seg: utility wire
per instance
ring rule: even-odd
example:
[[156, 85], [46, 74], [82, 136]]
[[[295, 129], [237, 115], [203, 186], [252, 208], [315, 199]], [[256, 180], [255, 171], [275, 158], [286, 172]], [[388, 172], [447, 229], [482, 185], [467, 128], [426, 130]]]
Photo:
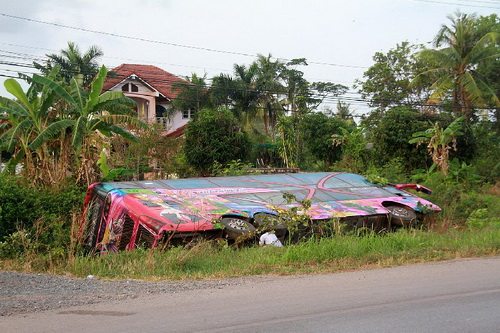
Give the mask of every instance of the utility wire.
[[[147, 60], [141, 60], [129, 58], [117, 57], [103, 55], [103, 59], [104, 58], [133, 61], [138, 64], [140, 63], [142, 64], [146, 63], [151, 64], [160, 64], [179, 67], [196, 68], [207, 70], [207, 69], [212, 70], [217, 70], [223, 72], [233, 73], [234, 69], [230, 70], [210, 67], [206, 67], [189, 65], [185, 65], [162, 62], [153, 61]], [[22, 45], [7, 43], [0, 43], [0, 45], [4, 45], [18, 47], [36, 49], [55, 52], [61, 51], [51, 49]], [[316, 79], [312, 78], [312, 80], [324, 82], [340, 83], [343, 84], [352, 85], [354, 82], [345, 83], [347, 82], [336, 81], [321, 79]], [[106, 66], [109, 68], [118, 67], [118, 65], [114, 65], [112, 66]], [[175, 74], [175, 75], [183, 77], [187, 75]], [[40, 60], [43, 61], [48, 60], [47, 58]], [[33, 55], [35, 57], [39, 57], [41, 56]], [[24, 53], [18, 53], [21, 54], [26, 54]]]
[[490, 1], [474, 0], [455, 0], [459, 2], [472, 3], [491, 4], [496, 5], [500, 5], [500, 1], [496, 1], [494, 0]]
[[[358, 105], [366, 105], [372, 101], [368, 100], [359, 97], [339, 96], [326, 96], [315, 93], [306, 95], [295, 93], [294, 96], [297, 97], [305, 97], [322, 100], [323, 103], [343, 101], [352, 103]], [[260, 90], [248, 89], [240, 88], [242, 89], [237, 89], [230, 87], [223, 87], [213, 86], [216, 88], [228, 91], [252, 92], [259, 93], [259, 92], [272, 94], [277, 95], [285, 95], [284, 91]], [[436, 106], [434, 107], [445, 106], [443, 105], [432, 105], [424, 103], [404, 103], [402, 105], [419, 107], [423, 107]], [[155, 83], [174, 83], [178, 81], [166, 80], [147, 80], [150, 82]], [[383, 103], [387, 103], [394, 104], [394, 101], [390, 100], [379, 100], [376, 102]], [[178, 99], [190, 102], [198, 101], [195, 99], [190, 99], [175, 97]], [[32, 74], [34, 73], [28, 72], [24, 72], [24, 74]], [[120, 77], [126, 78], [129, 76], [123, 76], [117, 75]], [[28, 65], [23, 66], [25, 67], [32, 68]], [[490, 108], [482, 108], [485, 109], [492, 109]]]
[[[182, 81], [184, 80], [181, 75], [178, 75], [171, 73], [179, 79], [167, 79], [145, 78], [146, 82], [151, 83], [162, 83], [169, 84], [176, 83], [181, 86], [183, 83]], [[2, 61], [0, 58], [0, 64], [11, 66], [16, 66], [28, 68], [36, 68], [32, 64], [16, 62], [6, 61]], [[124, 79], [130, 76], [128, 75], [115, 74], [114, 74], [108, 78], [120, 78]], [[140, 74], [147, 76], [148, 74], [152, 74], [156, 75], [156, 73], [143, 69]], [[266, 89], [264, 91], [272, 93], [283, 93], [282, 91]], [[78, 73], [85, 74], [83, 75], [90, 74], [94, 74], [92, 73], [78, 71]], [[210, 82], [214, 80], [214, 78], [206, 78], [205, 81]], [[184, 82], [186, 86], [187, 85], [191, 85], [194, 83], [188, 82]], [[211, 83], [211, 86], [216, 88], [221, 86], [216, 85]], [[358, 93], [356, 92], [351, 92], [347, 91], [346, 93]], [[248, 91], [244, 89], [240, 89], [238, 90]], [[31, 60], [30, 58], [25, 60]], [[333, 81], [329, 81], [333, 83]], [[77, 71], [74, 72], [77, 73]]]
[[[345, 101], [361, 105], [365, 105], [374, 101], [365, 98], [344, 96], [346, 95], [338, 96], [327, 96], [317, 93], [303, 95], [295, 93], [295, 97], [305, 97], [322, 100], [323, 103]], [[228, 91], [233, 91], [263, 93], [267, 93], [277, 95], [285, 95], [288, 93], [280, 90], [252, 89], [238, 88], [222, 86], [212, 84], [211, 86], [206, 86], [206, 90], [212, 87]], [[182, 81], [179, 83], [180, 79], [147, 79], [146, 82], [151, 83], [179, 84], [178, 88], [182, 90]], [[34, 69], [35, 67], [31, 64], [0, 61], [0, 64], [17, 67], [30, 68]], [[443, 107], [446, 105], [422, 103], [404, 103], [401, 105], [420, 107]], [[394, 104], [394, 101], [390, 100], [382, 100], [378, 99], [376, 103], [385, 103]], [[114, 74], [114, 77], [126, 79], [130, 76], [127, 75], [122, 75]], [[357, 92], [351, 92], [347, 91], [346, 94], [352, 94], [360, 96], [361, 94]], [[495, 108], [474, 107], [477, 109], [497, 109]], [[193, 84], [189, 82], [185, 82], [186, 87]], [[35, 74], [31, 72], [24, 72], [24, 74]], [[144, 74], [152, 73], [148, 71], [144, 71]], [[197, 101], [195, 100], [186, 100], [187, 101]], [[84, 74], [91, 74], [89, 73], [81, 73]], [[10, 70], [8, 70], [14, 72], [16, 71]], [[174, 87], [173, 90], [178, 87]]]
[[[254, 58], [257, 55], [247, 53], [215, 49], [211, 48], [195, 46], [155, 40], [138, 37], [130, 36], [107, 32], [66, 25], [23, 17], [0, 12], [0, 15], [6, 17], [14, 19], [58, 27], [68, 29], [109, 36], [119, 38], [151, 43], [171, 46], [190, 49], [212, 52], [250, 57]], [[313, 64], [320, 65], [340, 67], [357, 68], [369, 68], [365, 66], [348, 65], [322, 62], [308, 61], [309, 64]], [[275, 59], [281, 59], [289, 61], [293, 59], [291, 59], [280, 57], [279, 58], [273, 57]]]
[[[396, 106], [418, 107], [423, 108], [427, 107], [440, 108], [449, 108], [452, 106], [441, 104], [417, 103], [418, 102], [396, 103], [391, 100], [378, 100], [378, 102], [385, 102], [390, 103]], [[364, 99], [344, 96], [337, 96], [335, 97], [330, 97], [324, 98], [323, 103], [330, 101], [331, 102], [341, 101], [345, 102], [349, 102], [355, 105], [365, 105], [372, 101]], [[474, 109], [481, 110], [495, 110], [500, 108], [490, 107], [478, 107], [474, 106]], [[181, 98], [177, 97], [177, 99], [188, 102], [194, 102], [198, 101], [197, 99]], [[272, 111], [276, 111], [281, 112], [290, 111], [283, 108], [271, 108]], [[0, 75], [1, 77], [17, 78], [11, 75]], [[322, 97], [314, 94], [306, 97]], [[26, 74], [33, 74], [28, 72], [23, 72]], [[139, 93], [134, 94], [147, 96]], [[296, 97], [301, 95], [296, 94]], [[360, 117], [363, 115], [359, 115]]]
[[[370, 103], [361, 97], [361, 93], [354, 91], [345, 91], [340, 97], [336, 96], [328, 96], [328, 94], [314, 93], [303, 95], [299, 93], [292, 93], [297, 97], [306, 97], [316, 99], [320, 99], [325, 102], [332, 101], [345, 100], [363, 103], [363, 104]], [[211, 85], [204, 85], [199, 87], [202, 89], [208, 89], [213, 88], [228, 92], [234, 91], [248, 93], [266, 93], [278, 96], [286, 95], [290, 93], [285, 90], [259, 89], [260, 88], [240, 88], [217, 85], [212, 83]], [[167, 79], [145, 78], [146, 82], [150, 84], [160, 84], [175, 85], [169, 88], [174, 92], [184, 87], [196, 85], [190, 82], [184, 81], [184, 82], [179, 79]], [[27, 68], [35, 68], [30, 64], [23, 64], [8, 62], [9, 63], [0, 61], [0, 64], [6, 64], [10, 66], [17, 66]], [[114, 74], [111, 78], [124, 79], [129, 78], [129, 75]], [[148, 71], [143, 71], [139, 74], [147, 75], [152, 73]], [[381, 103], [385, 102], [392, 103], [392, 101], [377, 100]], [[82, 74], [93, 74], [91, 73], [78, 72]], [[345, 96], [347, 95], [355, 95], [356, 97]], [[33, 74], [30, 71], [25, 73]]]
[[478, 5], [462, 4], [450, 2], [437, 1], [433, 0], [414, 0], [412, 1], [429, 3], [442, 4], [450, 5], [463, 6], [472, 7], [485, 8], [496, 9], [500, 9], [500, 5], [497, 7], [488, 6]]

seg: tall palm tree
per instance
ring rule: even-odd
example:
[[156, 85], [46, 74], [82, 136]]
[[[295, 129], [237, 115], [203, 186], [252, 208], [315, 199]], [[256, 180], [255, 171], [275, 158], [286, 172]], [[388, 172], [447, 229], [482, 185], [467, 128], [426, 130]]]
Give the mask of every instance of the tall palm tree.
[[173, 110], [191, 110], [197, 113], [202, 109], [211, 107], [212, 103], [210, 93], [206, 81], [206, 75], [200, 76], [194, 73], [189, 77], [185, 77], [188, 82], [181, 81], [173, 84], [173, 89], [179, 92], [173, 102]]
[[337, 111], [335, 115], [336, 117], [349, 124], [354, 124], [353, 114], [350, 108], [351, 104], [349, 103], [343, 102], [340, 100], [338, 100], [337, 107]]
[[305, 58], [299, 58], [297, 59], [293, 59], [287, 63], [280, 76], [283, 80], [286, 91], [286, 98], [283, 104], [288, 107], [292, 115], [296, 115], [303, 111], [304, 100], [308, 98], [310, 94], [310, 84], [304, 77], [304, 73], [301, 71], [294, 68], [298, 65], [308, 66]]
[[284, 63], [278, 60], [274, 61], [272, 59], [272, 55], [264, 56], [259, 54], [257, 59], [254, 63], [257, 67], [258, 78], [257, 79], [257, 89], [259, 93], [259, 107], [263, 116], [264, 123], [266, 134], [269, 134], [269, 131], [274, 132], [277, 122], [278, 117], [284, 113], [284, 108], [280, 101], [280, 97], [285, 95], [287, 91], [284, 86], [282, 74], [286, 67]]
[[212, 85], [210, 89], [210, 93], [215, 103], [230, 106], [233, 114], [249, 129], [251, 121], [257, 117], [259, 97], [260, 93], [257, 89], [258, 70], [257, 65], [253, 63], [249, 66], [234, 64], [234, 77], [226, 74], [221, 74], [212, 79]]
[[428, 102], [436, 105], [451, 94], [453, 111], [458, 115], [464, 115], [467, 123], [471, 119], [475, 108], [491, 105], [500, 106], [500, 101], [489, 84], [477, 70], [478, 64], [494, 61], [500, 57], [500, 52], [496, 44], [499, 40], [499, 34], [492, 31], [484, 33], [479, 31], [476, 27], [477, 19], [475, 15], [456, 13], [455, 16], [450, 16], [451, 26], [443, 25], [434, 40], [434, 46], [441, 49], [426, 49], [421, 52], [421, 56], [430, 61], [432, 67], [417, 77], [417, 81], [428, 74], [435, 79], [431, 87], [433, 91]]
[[97, 46], [91, 46], [83, 55], [78, 46], [74, 43], [70, 41], [67, 49], [62, 49], [59, 54], [48, 54], [46, 55], [48, 59], [44, 65], [36, 62], [33, 63], [34, 67], [41, 71], [45, 76], [49, 71], [56, 66], [60, 66], [60, 74], [66, 83], [70, 83], [72, 78], [76, 78], [79, 84], [87, 88], [99, 71], [98, 59], [103, 56], [103, 51]]

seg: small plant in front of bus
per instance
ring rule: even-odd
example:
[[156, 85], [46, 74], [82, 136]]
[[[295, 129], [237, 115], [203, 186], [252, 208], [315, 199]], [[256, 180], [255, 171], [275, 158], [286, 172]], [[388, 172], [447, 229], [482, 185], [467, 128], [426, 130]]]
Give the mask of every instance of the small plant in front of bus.
[[289, 208], [278, 208], [277, 211], [278, 212], [282, 223], [286, 226], [288, 233], [288, 241], [294, 240], [299, 241], [309, 230], [312, 223], [311, 217], [307, 213], [312, 204], [311, 200], [306, 199], [301, 201], [296, 198], [293, 194], [288, 193], [284, 193], [283, 196], [287, 206], [292, 206]]
[[225, 165], [223, 165], [217, 161], [215, 161], [212, 167], [212, 172], [214, 176], [235, 176], [246, 175], [250, 173], [250, 169], [253, 167], [252, 164], [246, 164], [241, 161], [241, 159], [231, 161]]
[[110, 169], [107, 159], [107, 156], [103, 148], [100, 154], [100, 158], [98, 159], [97, 164], [102, 173], [102, 181], [116, 181], [123, 180], [130, 176], [134, 175], [134, 170], [127, 169], [122, 167], [118, 168]]
[[434, 212], [434, 210], [431, 205], [425, 205], [418, 201], [416, 209], [419, 212], [425, 215], [429, 214]]
[[223, 230], [225, 227], [221, 222], [222, 217], [218, 217], [220, 218], [217, 218], [213, 220], [212, 221], [213, 227], [211, 228], [215, 229], [219, 229]]
[[259, 219], [259, 223], [254, 235], [260, 235], [266, 232], [272, 232], [278, 235], [284, 233], [284, 228], [286, 231], [286, 241], [288, 244], [295, 243], [310, 239], [317, 239], [344, 233], [344, 227], [339, 218], [331, 218], [313, 221], [309, 212], [312, 205], [312, 201], [308, 199], [302, 200], [298, 200], [293, 194], [287, 193], [283, 193], [284, 202], [284, 206], [276, 206], [272, 209], [277, 215], [266, 214], [265, 218]]
[[370, 182], [371, 183], [376, 184], [380, 186], [385, 186], [389, 184], [389, 180], [383, 177], [378, 174], [374, 173], [369, 173], [365, 175], [366, 180]]

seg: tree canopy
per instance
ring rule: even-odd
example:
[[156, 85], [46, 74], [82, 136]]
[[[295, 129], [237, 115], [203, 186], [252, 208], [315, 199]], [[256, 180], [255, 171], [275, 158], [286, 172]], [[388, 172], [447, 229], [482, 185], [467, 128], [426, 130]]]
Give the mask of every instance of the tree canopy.
[[83, 55], [76, 43], [69, 41], [67, 49], [62, 49], [59, 54], [47, 54], [48, 61], [47, 59], [44, 65], [37, 62], [33, 63], [34, 67], [45, 75], [47, 75], [56, 66], [60, 67], [59, 74], [67, 84], [70, 82], [72, 78], [76, 78], [79, 84], [85, 87], [89, 86], [99, 70], [99, 66], [98, 62], [99, 58], [103, 56], [103, 51], [97, 46], [91, 46]]
[[497, 62], [500, 57], [500, 50], [499, 46], [500, 36], [497, 32], [479, 24], [477, 16], [457, 12], [454, 16], [449, 16], [450, 25], [443, 25], [434, 40], [434, 46], [438, 49], [426, 49], [421, 52], [421, 57], [429, 63], [429, 69], [423, 72], [417, 77], [417, 81], [422, 78], [431, 78], [433, 82], [430, 88], [432, 92], [428, 102], [432, 104], [438, 104], [449, 98], [451, 102], [452, 111], [458, 115], [465, 115], [465, 122], [470, 122], [475, 110], [489, 106], [500, 107], [500, 100], [484, 74], [478, 71], [479, 65], [486, 66], [490, 63]]
[[216, 109], [204, 109], [197, 114], [194, 120], [189, 123], [186, 129], [184, 152], [188, 164], [197, 170], [201, 176], [205, 176], [210, 175], [212, 170], [216, 164], [225, 165], [234, 160], [245, 160], [248, 155], [250, 147], [250, 142], [248, 136], [243, 130], [232, 113], [228, 108], [223, 107]]

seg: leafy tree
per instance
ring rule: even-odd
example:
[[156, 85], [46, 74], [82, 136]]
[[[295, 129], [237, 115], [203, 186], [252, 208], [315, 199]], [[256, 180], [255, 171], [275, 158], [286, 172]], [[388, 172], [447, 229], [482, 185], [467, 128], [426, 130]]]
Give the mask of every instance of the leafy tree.
[[283, 66], [280, 76], [284, 83], [286, 94], [286, 99], [281, 103], [287, 106], [290, 106], [289, 110], [292, 115], [299, 114], [305, 114], [313, 112], [320, 106], [327, 97], [336, 97], [343, 94], [347, 91], [348, 87], [330, 82], [310, 82], [303, 78], [304, 73], [296, 68], [296, 66], [308, 66], [307, 62], [305, 58], [300, 58], [296, 59], [293, 59]]
[[352, 112], [350, 108], [350, 104], [348, 103], [342, 102], [340, 99], [337, 104], [337, 111], [335, 114], [336, 117], [341, 120], [346, 122], [346, 123], [354, 125], [353, 113]]
[[146, 124], [139, 120], [132, 109], [136, 105], [134, 101], [124, 96], [122, 92], [108, 91], [101, 95], [102, 88], [107, 74], [106, 66], [102, 66], [98, 74], [92, 83], [89, 92], [84, 91], [74, 78], [72, 79], [70, 93], [67, 93], [63, 86], [47, 78], [35, 75], [32, 80], [50, 87], [54, 92], [69, 105], [67, 112], [69, 119], [61, 126], [50, 126], [35, 139], [31, 146], [36, 147], [38, 143], [53, 136], [67, 127], [71, 128], [71, 143], [79, 166], [76, 172], [77, 182], [89, 184], [95, 180], [96, 161], [99, 157], [100, 149], [95, 149], [95, 143], [100, 141], [101, 136], [111, 136], [113, 133], [133, 141], [138, 139], [122, 125], [131, 125], [141, 128], [147, 128]]
[[[32, 81], [26, 93], [16, 79], [7, 79], [4, 83], [6, 90], [13, 95], [15, 99], [0, 97], [0, 111], [3, 115], [2, 129], [0, 127], [0, 143], [6, 151], [12, 154], [4, 172], [11, 171], [21, 162], [23, 166], [22, 171], [25, 177], [36, 183], [53, 183], [60, 179], [56, 178], [66, 167], [64, 161], [56, 156], [52, 156], [48, 138], [43, 139], [39, 136], [49, 128], [64, 128], [69, 124], [59, 118], [54, 117], [53, 110], [56, 100], [56, 93], [47, 86], [42, 86], [36, 82]], [[49, 73], [47, 80], [54, 79], [58, 73], [58, 67]], [[32, 144], [37, 139], [36, 145]]]
[[287, 109], [294, 114], [305, 114], [313, 111], [329, 96], [339, 96], [347, 90], [345, 86], [329, 82], [309, 82], [303, 78], [303, 72], [294, 67], [308, 64], [304, 58], [290, 60], [287, 64], [273, 59], [271, 55], [265, 56], [259, 55], [256, 61], [248, 66], [235, 64], [234, 69], [235, 73], [233, 77], [223, 74], [213, 78], [213, 83], [210, 89], [213, 101], [218, 105], [227, 105], [244, 124], [250, 129], [250, 124], [257, 119], [262, 121], [265, 133], [273, 139], [276, 133], [276, 127], [280, 116], [284, 114]]
[[412, 134], [416, 131], [423, 131], [428, 128], [429, 121], [436, 118], [425, 114], [417, 112], [409, 108], [400, 107], [391, 109], [382, 117], [378, 125], [373, 131], [373, 141], [375, 153], [378, 158], [373, 162], [380, 166], [395, 158], [400, 158], [404, 165], [408, 169], [421, 168], [425, 168], [428, 158], [426, 151], [408, 142], [412, 138]]
[[355, 173], [359, 173], [366, 169], [367, 165], [367, 159], [368, 155], [367, 148], [367, 142], [365, 137], [363, 128], [359, 127], [351, 129], [342, 127], [337, 133], [331, 135], [329, 142], [334, 146], [340, 146], [342, 152], [341, 159], [338, 163], [335, 164], [335, 167], [341, 170], [347, 170]]
[[188, 164], [197, 170], [201, 176], [207, 176], [212, 174], [214, 165], [220, 165], [224, 166], [234, 160], [246, 160], [250, 150], [250, 142], [247, 134], [243, 131], [230, 110], [226, 108], [220, 108], [218, 109], [206, 109], [197, 114], [194, 120], [189, 123], [186, 129], [184, 151]]
[[285, 167], [290, 168], [297, 168], [300, 162], [302, 153], [302, 144], [300, 130], [301, 119], [297, 116], [293, 116], [289, 117], [285, 116], [281, 116], [278, 120], [277, 128], [280, 133], [280, 138], [278, 148], [278, 152], [284, 163]]
[[328, 116], [323, 113], [312, 113], [304, 116], [303, 126], [304, 136], [304, 142], [307, 149], [312, 155], [314, 158], [323, 162], [325, 166], [325, 170], [329, 170], [330, 166], [341, 157], [341, 148], [331, 144], [331, 138], [332, 134], [339, 133], [342, 127], [349, 128], [349, 123], [346, 122], [334, 116]]
[[234, 70], [235, 76], [233, 77], [225, 74], [221, 74], [213, 78], [212, 85], [210, 89], [213, 100], [219, 105], [224, 105], [229, 107], [240, 122], [244, 124], [246, 128], [250, 128], [251, 121], [257, 117], [260, 93], [257, 89], [258, 66], [254, 63], [249, 66], [234, 64]]
[[259, 92], [258, 104], [259, 112], [263, 117], [265, 131], [267, 135], [274, 132], [277, 122], [278, 117], [284, 114], [284, 108], [280, 101], [279, 96], [285, 93], [285, 88], [282, 83], [281, 74], [284, 68], [284, 64], [280, 60], [273, 61], [270, 53], [268, 56], [259, 55], [255, 63], [257, 66], [257, 89]]
[[480, 122], [473, 127], [474, 135], [477, 139], [477, 147], [474, 158], [471, 162], [477, 168], [477, 172], [486, 180], [493, 183], [500, 179], [500, 133], [493, 130], [495, 124], [488, 122]]
[[478, 72], [478, 65], [496, 62], [500, 54], [500, 50], [497, 46], [500, 36], [496, 31], [486, 31], [477, 28], [477, 16], [457, 13], [453, 16], [450, 16], [451, 26], [443, 25], [434, 40], [434, 46], [441, 49], [426, 49], [421, 52], [421, 57], [430, 62], [430, 69], [422, 73], [416, 80], [430, 76], [434, 81], [431, 87], [432, 93], [428, 103], [436, 104], [445, 100], [451, 95], [452, 108], [455, 114], [465, 116], [466, 123], [470, 122], [476, 108], [491, 105], [500, 106], [500, 101], [493, 89], [482, 73]]
[[153, 127], [153, 130], [134, 130], [134, 133], [140, 141], [129, 141], [120, 136], [116, 136], [112, 138], [111, 145], [113, 148], [113, 152], [107, 161], [111, 171], [116, 170], [115, 173], [119, 172], [118, 176], [123, 180], [128, 178], [141, 179], [147, 173], [157, 179], [166, 179], [175, 174], [179, 175], [180, 171], [176, 161], [177, 156], [181, 152], [184, 141], [182, 137], [178, 138], [172, 138], [161, 134], [163, 130], [161, 125], [148, 124]]
[[286, 67], [282, 70], [281, 77], [283, 79], [285, 87], [286, 99], [283, 104], [288, 108], [292, 115], [299, 113], [299, 108], [303, 108], [305, 98], [307, 98], [309, 91], [309, 82], [304, 77], [304, 73], [296, 68], [298, 65], [307, 66], [306, 58], [299, 58], [297, 59], [293, 59], [286, 64]]
[[190, 77], [186, 77], [186, 80], [190, 83], [180, 82], [174, 83], [173, 88], [179, 90], [177, 97], [173, 101], [172, 105], [174, 110], [191, 110], [196, 113], [200, 111], [204, 108], [208, 108], [212, 106], [212, 103], [209, 90], [206, 81], [206, 76], [201, 77], [193, 73]]
[[[495, 94], [500, 100], [500, 61], [487, 61], [479, 63], [477, 68], [477, 72], [483, 74], [486, 80]], [[484, 16], [479, 17], [476, 22], [476, 29], [480, 30], [479, 34], [485, 34], [489, 32], [495, 32], [496, 34], [500, 34], [500, 17], [493, 13], [492, 15], [483, 17]], [[500, 135], [500, 108], [493, 108], [494, 112], [495, 125], [494, 130]], [[500, 42], [497, 41], [496, 45], [497, 53], [500, 53]], [[490, 103], [490, 106], [495, 106], [494, 104]], [[487, 95], [483, 98], [487, 99]]]
[[402, 42], [385, 54], [381, 52], [377, 52], [373, 57], [375, 63], [363, 74], [364, 80], [356, 80], [356, 87], [358, 87], [363, 99], [368, 100], [370, 106], [376, 108], [382, 115], [389, 109], [398, 106], [405, 106], [414, 107], [425, 103], [429, 93], [426, 88], [427, 82], [411, 85], [412, 80], [424, 69], [426, 65], [422, 58], [417, 57], [417, 52], [422, 46], [411, 45], [407, 42]]

